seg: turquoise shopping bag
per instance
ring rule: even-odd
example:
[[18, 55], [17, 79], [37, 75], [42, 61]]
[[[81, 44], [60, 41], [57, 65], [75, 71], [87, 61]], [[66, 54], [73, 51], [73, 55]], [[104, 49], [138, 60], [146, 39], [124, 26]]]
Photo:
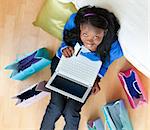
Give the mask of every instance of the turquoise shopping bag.
[[110, 130], [133, 130], [133, 128], [130, 120], [126, 109], [124, 104], [123, 100], [118, 100], [113, 102], [107, 103], [107, 104], [103, 106], [103, 112], [107, 123]]
[[8, 69], [12, 70], [12, 72], [10, 76], [10, 78], [14, 79], [15, 80], [24, 80], [26, 79], [37, 72], [41, 70], [45, 67], [49, 65], [51, 62], [49, 53], [47, 49], [45, 48], [41, 48], [33, 52], [26, 55], [19, 59], [17, 59], [12, 63], [6, 66], [5, 69], [7, 69], [8, 71]]

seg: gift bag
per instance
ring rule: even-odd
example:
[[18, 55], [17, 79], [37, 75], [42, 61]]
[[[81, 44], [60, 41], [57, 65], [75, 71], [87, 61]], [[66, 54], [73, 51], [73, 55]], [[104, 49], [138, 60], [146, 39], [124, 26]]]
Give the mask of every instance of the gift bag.
[[47, 90], [45, 90], [45, 86], [47, 82], [45, 81], [41, 81], [43, 82], [37, 83], [22, 91], [17, 94], [16, 96], [12, 97], [12, 98], [17, 100], [16, 105], [16, 106], [21, 107], [25, 107], [30, 105], [37, 101], [38, 101], [46, 96], [48, 96], [50, 91], [50, 89], [49, 91], [46, 87]]
[[46, 48], [42, 48], [40, 49], [35, 51], [19, 59], [18, 59], [14, 62], [6, 66], [5, 69], [9, 69], [13, 70], [10, 76], [10, 78], [14, 79], [15, 80], [22, 80], [26, 79], [30, 76], [39, 71], [50, 64], [51, 62], [49, 55], [49, 53], [47, 49]]
[[119, 72], [118, 76], [125, 91], [127, 95], [129, 101], [132, 107], [132, 108], [136, 108], [137, 106], [146, 102], [147, 102], [147, 99], [143, 89], [143, 87], [139, 78], [135, 70], [133, 69], [129, 69], [123, 72]]
[[128, 116], [127, 111], [124, 104], [123, 100], [116, 100], [118, 101], [111, 102], [103, 106], [103, 112], [107, 123], [110, 130], [133, 130], [133, 128]]
[[100, 118], [99, 118], [95, 120], [92, 120], [88, 121], [87, 125], [88, 129], [89, 130], [104, 130], [104, 127], [102, 122]]

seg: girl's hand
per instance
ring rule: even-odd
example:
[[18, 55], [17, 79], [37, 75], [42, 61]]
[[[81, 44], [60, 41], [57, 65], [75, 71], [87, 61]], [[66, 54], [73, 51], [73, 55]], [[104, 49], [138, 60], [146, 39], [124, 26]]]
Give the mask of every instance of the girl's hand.
[[73, 55], [74, 51], [74, 49], [70, 46], [66, 47], [66, 48], [62, 50], [62, 54], [66, 57], [71, 57]]
[[93, 95], [97, 94], [100, 90], [100, 87], [98, 83], [99, 83], [100, 79], [97, 78], [92, 88], [92, 90], [91, 94]]

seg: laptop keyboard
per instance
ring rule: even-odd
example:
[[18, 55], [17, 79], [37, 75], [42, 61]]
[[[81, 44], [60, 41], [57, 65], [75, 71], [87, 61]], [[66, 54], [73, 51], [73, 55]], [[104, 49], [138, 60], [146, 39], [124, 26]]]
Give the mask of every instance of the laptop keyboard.
[[87, 58], [86, 60], [84, 56], [84, 59], [82, 56], [79, 61], [79, 59], [74, 60], [76, 59], [69, 60], [65, 59], [63, 60], [65, 60], [61, 65], [61, 70], [66, 74], [64, 75], [70, 76], [70, 78], [76, 79], [80, 81], [87, 83], [85, 84], [90, 83], [96, 78], [95, 75], [97, 76], [97, 69], [99, 69], [99, 67], [97, 67], [97, 64], [94, 64], [90, 62], [87, 62]]

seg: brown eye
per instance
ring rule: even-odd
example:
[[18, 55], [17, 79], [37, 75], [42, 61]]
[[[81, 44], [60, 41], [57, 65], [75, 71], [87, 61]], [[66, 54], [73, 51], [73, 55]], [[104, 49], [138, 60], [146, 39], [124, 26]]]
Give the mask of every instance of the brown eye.
[[89, 36], [85, 33], [81, 34], [85, 37]]
[[99, 36], [95, 36], [94, 39], [99, 39], [101, 37]]
[[99, 36], [95, 36], [95, 38], [99, 38]]

